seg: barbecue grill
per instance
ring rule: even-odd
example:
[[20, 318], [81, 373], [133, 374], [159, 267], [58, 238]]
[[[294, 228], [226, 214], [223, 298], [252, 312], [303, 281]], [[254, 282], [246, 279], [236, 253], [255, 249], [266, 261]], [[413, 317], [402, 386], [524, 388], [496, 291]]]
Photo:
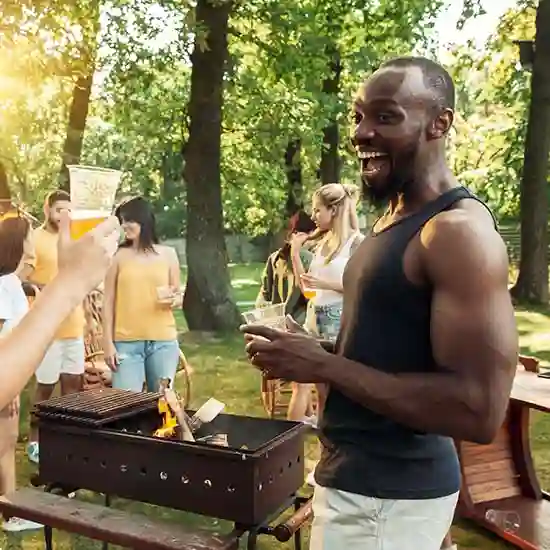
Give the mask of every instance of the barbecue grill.
[[215, 434], [227, 434], [227, 447], [211, 445], [200, 441], [194, 442], [157, 438], [151, 434], [163, 424], [158, 409], [159, 393], [139, 393], [109, 388], [101, 388], [55, 398], [37, 404], [33, 411], [39, 428], [40, 456], [38, 479], [40, 484], [84, 489], [232, 521], [243, 530], [252, 530], [272, 519], [294, 502], [296, 493], [304, 482], [304, 437], [306, 429], [301, 423], [223, 414], [201, 427], [196, 434], [197, 440]]

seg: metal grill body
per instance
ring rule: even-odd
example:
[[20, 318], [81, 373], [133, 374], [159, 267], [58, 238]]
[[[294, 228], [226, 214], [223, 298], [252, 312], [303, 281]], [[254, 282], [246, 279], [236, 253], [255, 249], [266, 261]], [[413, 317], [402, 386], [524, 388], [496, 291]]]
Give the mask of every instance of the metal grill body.
[[244, 525], [257, 525], [274, 513], [297, 492], [304, 482], [304, 426], [300, 423], [223, 414], [199, 430], [198, 437], [222, 433], [227, 435], [228, 447], [155, 438], [151, 435], [163, 422], [156, 407], [160, 394], [126, 392], [109, 388], [83, 392], [42, 402], [35, 409], [39, 428], [40, 450], [39, 478], [42, 483], [51, 483], [80, 488], [228, 520]]

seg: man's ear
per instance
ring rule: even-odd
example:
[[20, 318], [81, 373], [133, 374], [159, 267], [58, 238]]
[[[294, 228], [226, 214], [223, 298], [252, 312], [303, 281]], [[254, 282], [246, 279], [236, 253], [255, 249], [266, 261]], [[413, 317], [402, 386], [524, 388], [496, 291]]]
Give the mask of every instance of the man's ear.
[[440, 139], [447, 135], [453, 125], [454, 119], [454, 113], [452, 109], [447, 108], [443, 110], [436, 116], [431, 125], [428, 131], [428, 139]]

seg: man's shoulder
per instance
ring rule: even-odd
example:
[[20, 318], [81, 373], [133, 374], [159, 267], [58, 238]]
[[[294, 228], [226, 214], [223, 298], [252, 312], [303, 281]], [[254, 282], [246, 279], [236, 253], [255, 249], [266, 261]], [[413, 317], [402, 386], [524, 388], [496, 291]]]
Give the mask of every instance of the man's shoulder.
[[422, 231], [422, 237], [423, 245], [432, 242], [449, 245], [456, 241], [460, 242], [474, 240], [480, 244], [493, 244], [498, 241], [503, 242], [501, 237], [495, 225], [495, 221], [487, 207], [475, 200], [466, 199], [461, 201], [452, 209], [441, 212], [428, 221]]
[[51, 232], [41, 226], [34, 229], [32, 233], [32, 241], [35, 248], [39, 253], [42, 249], [42, 247], [48, 248], [52, 246], [57, 243], [57, 234]]
[[46, 230], [41, 226], [40, 226], [38, 227], [37, 227], [32, 230], [32, 234], [33, 238], [38, 238], [42, 237], [45, 232], [46, 234]]
[[477, 276], [490, 276], [508, 272], [508, 256], [506, 246], [496, 227], [490, 212], [480, 202], [473, 205], [461, 205], [457, 208], [440, 213], [429, 221], [421, 233], [422, 252], [428, 271], [437, 276], [442, 275], [446, 277], [464, 277], [468, 275], [467, 271], [477, 271]]
[[33, 237], [39, 239], [56, 239], [58, 234], [48, 231], [44, 226], [40, 226], [33, 229], [32, 232]]

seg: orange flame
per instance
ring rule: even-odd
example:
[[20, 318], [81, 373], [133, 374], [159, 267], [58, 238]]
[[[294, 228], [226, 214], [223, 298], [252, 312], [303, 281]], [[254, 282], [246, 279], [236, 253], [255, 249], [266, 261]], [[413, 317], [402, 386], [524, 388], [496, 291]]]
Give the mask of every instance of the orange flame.
[[158, 409], [159, 413], [162, 417], [162, 423], [161, 427], [154, 432], [154, 437], [168, 438], [173, 436], [177, 425], [177, 420], [170, 408], [164, 397], [161, 397], [158, 402]]

